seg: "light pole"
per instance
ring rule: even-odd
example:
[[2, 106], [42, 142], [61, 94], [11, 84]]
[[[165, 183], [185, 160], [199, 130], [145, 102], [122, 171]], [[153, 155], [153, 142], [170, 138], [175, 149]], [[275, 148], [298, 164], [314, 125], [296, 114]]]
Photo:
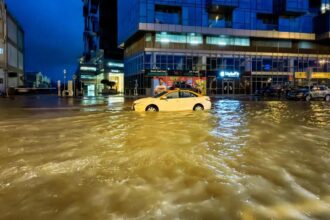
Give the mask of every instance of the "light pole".
[[63, 70], [64, 76], [64, 92], [66, 89], [66, 78], [67, 70], [65, 69]]

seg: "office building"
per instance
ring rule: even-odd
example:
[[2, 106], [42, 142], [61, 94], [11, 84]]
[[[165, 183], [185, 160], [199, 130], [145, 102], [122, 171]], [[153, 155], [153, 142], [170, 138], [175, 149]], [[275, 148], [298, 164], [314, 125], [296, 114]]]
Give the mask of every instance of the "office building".
[[24, 85], [24, 31], [19, 23], [9, 11], [6, 5], [3, 0], [0, 0], [0, 92], [7, 93], [9, 88], [15, 89]]
[[103, 80], [108, 80], [114, 82], [118, 93], [124, 93], [123, 52], [117, 45], [117, 10], [116, 1], [98, 0], [83, 0], [83, 13], [85, 22], [84, 39], [84, 54], [80, 61], [78, 73], [78, 77], [83, 89], [87, 95], [93, 95], [106, 94], [107, 92], [106, 86], [100, 82]]
[[152, 94], [153, 89], [158, 83], [161, 77], [170, 86], [179, 82], [184, 82], [193, 86], [200, 87], [204, 93], [213, 94], [251, 94], [264, 87], [275, 86], [305, 85], [310, 75], [312, 83], [330, 84], [330, 0], [201, 0], [123, 0], [118, 2], [118, 18], [119, 22], [118, 39], [118, 45], [124, 48], [125, 78], [125, 86], [130, 92], [138, 86], [140, 94]]

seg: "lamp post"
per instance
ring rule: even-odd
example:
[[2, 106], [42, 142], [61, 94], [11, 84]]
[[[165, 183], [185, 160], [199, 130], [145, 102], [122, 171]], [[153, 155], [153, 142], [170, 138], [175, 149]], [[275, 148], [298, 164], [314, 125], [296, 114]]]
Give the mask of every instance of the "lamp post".
[[64, 78], [64, 90], [66, 90], [66, 80], [67, 70], [65, 69], [63, 70]]

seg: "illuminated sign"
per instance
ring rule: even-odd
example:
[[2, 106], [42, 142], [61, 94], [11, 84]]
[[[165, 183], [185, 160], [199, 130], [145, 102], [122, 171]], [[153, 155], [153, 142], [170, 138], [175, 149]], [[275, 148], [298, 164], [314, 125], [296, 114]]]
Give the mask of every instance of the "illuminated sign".
[[120, 73], [120, 71], [119, 70], [111, 69], [111, 72], [114, 73]]
[[116, 63], [110, 62], [109, 61], [108, 66], [113, 67], [123, 68], [124, 66], [124, 64], [122, 63]]
[[222, 71], [219, 73], [220, 77], [224, 78], [222, 77], [236, 78], [240, 76], [240, 73], [237, 71]]
[[80, 68], [81, 71], [89, 71], [96, 72], [97, 70], [97, 68], [96, 67], [82, 66]]
[[[313, 71], [311, 79], [312, 78], [313, 79], [330, 79], [330, 73], [328, 72], [314, 72]], [[307, 73], [305, 72], [295, 72], [295, 78], [298, 79], [307, 79]]]

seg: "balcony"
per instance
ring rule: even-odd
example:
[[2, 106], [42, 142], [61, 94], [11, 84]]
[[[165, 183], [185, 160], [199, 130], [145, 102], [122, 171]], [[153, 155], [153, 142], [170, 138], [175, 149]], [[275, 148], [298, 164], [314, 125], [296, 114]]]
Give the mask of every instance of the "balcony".
[[307, 0], [277, 0], [279, 1], [274, 1], [274, 7], [277, 14], [281, 15], [297, 17], [305, 14], [308, 13], [309, 9], [309, 1]]
[[216, 13], [221, 13], [231, 11], [238, 7], [239, 7], [239, 0], [206, 0], [207, 8], [209, 12]]
[[98, 10], [99, 6], [100, 0], [91, 0], [91, 5], [90, 12], [96, 14]]

